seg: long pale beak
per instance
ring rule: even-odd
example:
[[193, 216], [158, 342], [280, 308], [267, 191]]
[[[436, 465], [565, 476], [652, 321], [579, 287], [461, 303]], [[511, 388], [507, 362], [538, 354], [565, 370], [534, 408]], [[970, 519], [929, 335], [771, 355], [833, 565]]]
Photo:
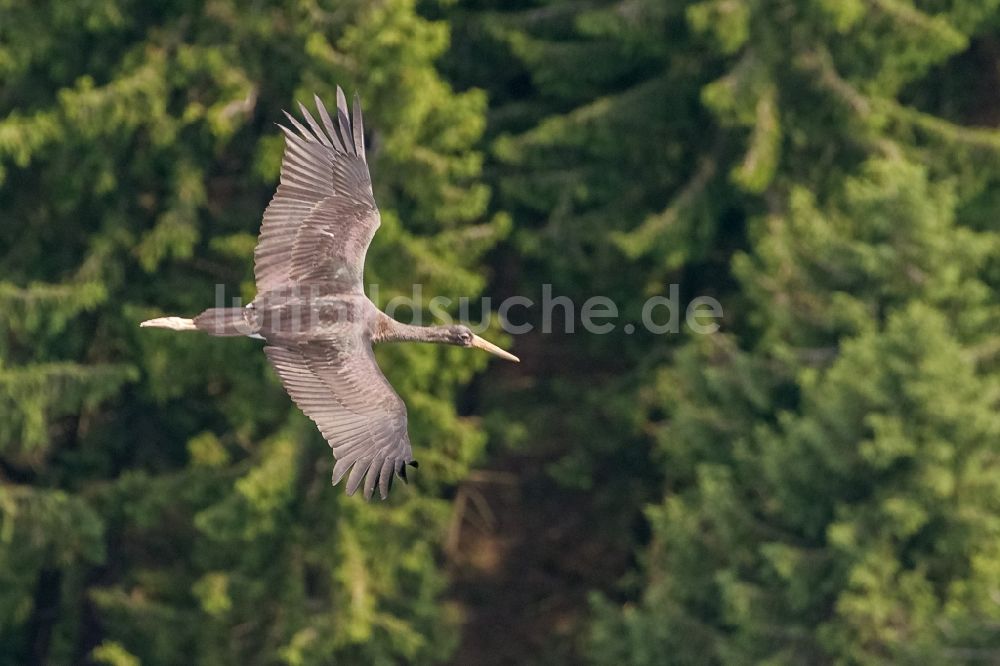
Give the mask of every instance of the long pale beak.
[[499, 347], [474, 334], [471, 346], [481, 349], [500, 357], [506, 360], [519, 363], [520, 359], [516, 356], [507, 352]]

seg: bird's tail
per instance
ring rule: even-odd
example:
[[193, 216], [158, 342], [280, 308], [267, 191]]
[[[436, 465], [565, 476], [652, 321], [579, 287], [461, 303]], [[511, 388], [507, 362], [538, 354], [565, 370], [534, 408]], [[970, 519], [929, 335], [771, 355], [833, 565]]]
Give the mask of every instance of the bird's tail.
[[254, 333], [253, 324], [248, 316], [248, 311], [244, 308], [236, 307], [234, 308], [209, 308], [193, 319], [178, 317], [162, 317], [149, 320], [140, 323], [140, 327], [155, 327], [181, 331], [196, 330], [202, 331], [210, 335], [223, 337], [234, 336], [246, 336]]

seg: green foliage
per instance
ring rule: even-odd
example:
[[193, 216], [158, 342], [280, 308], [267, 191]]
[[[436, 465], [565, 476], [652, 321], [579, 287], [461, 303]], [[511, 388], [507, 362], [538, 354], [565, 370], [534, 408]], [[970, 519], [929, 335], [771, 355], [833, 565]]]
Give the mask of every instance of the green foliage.
[[190, 315], [215, 304], [214, 284], [227, 285], [229, 296], [253, 297], [252, 252], [262, 211], [276, 184], [283, 144], [274, 125], [283, 109], [316, 93], [331, 103], [336, 85], [359, 89], [365, 104], [373, 177], [384, 223], [369, 255], [368, 283], [378, 283], [383, 301], [421, 281], [426, 295], [473, 296], [484, 287], [481, 259], [504, 230], [504, 219], [486, 217], [489, 190], [480, 178], [482, 159], [472, 148], [484, 129], [485, 96], [475, 89], [456, 94], [433, 66], [449, 44], [448, 25], [418, 16], [413, 0], [378, 3], [267, 2], [249, 7], [226, 0], [162, 3], [154, 8], [122, 0], [81, 3], [3, 3], [0, 7], [0, 249], [0, 467], [6, 485], [0, 493], [0, 662], [147, 664], [206, 663], [419, 663], [444, 660], [455, 645], [458, 617], [441, 598], [446, 583], [437, 561], [449, 504], [440, 495], [465, 474], [485, 443], [478, 427], [454, 412], [455, 393], [486, 360], [426, 346], [379, 351], [388, 375], [409, 405], [412, 437], [422, 464], [413, 490], [403, 488], [385, 505], [365, 505], [329, 487], [331, 454], [313, 426], [291, 405], [254, 343], [137, 330], [136, 323], [160, 312]]
[[[0, 4], [0, 504], [0, 663], [410, 663], [446, 662], [455, 652], [461, 619], [441, 557], [452, 489], [487, 452], [501, 468], [515, 457], [533, 489], [554, 487], [587, 503], [558, 508], [560, 525], [586, 525], [582, 548], [541, 564], [590, 573], [589, 552], [611, 553], [621, 581], [590, 592], [590, 609], [554, 619], [550, 653], [524, 655], [539, 662], [586, 656], [592, 664], [983, 663], [1000, 656], [1000, 469], [1000, 365], [1000, 142], [996, 71], [1000, 0], [521, 0], [340, 2], [196, 0], [147, 6], [121, 0]], [[329, 487], [330, 454], [313, 425], [291, 405], [254, 342], [136, 330], [136, 322], [160, 313], [192, 314], [214, 304], [213, 284], [250, 299], [255, 232], [278, 175], [283, 143], [273, 124], [298, 99], [331, 98], [338, 82], [364, 97], [374, 185], [383, 216], [365, 275], [380, 306], [421, 282], [423, 297], [524, 294], [540, 304], [545, 283], [580, 307], [593, 294], [612, 298], [620, 315], [612, 334], [540, 333], [541, 307], [527, 312], [537, 331], [515, 340], [525, 364], [464, 391], [486, 357], [422, 344], [378, 348], [380, 363], [407, 403], [420, 472], [385, 504], [364, 504]], [[699, 294], [718, 298], [725, 312], [717, 334], [652, 335], [640, 326], [647, 298], [669, 295], [677, 283], [683, 304]]]
[[[996, 496], [994, 457], [997, 444], [998, 240], [995, 222], [1000, 132], [970, 126], [991, 104], [971, 82], [994, 87], [995, 56], [979, 63], [969, 54], [994, 43], [1000, 20], [997, 2], [787, 2], [783, 0], [577, 3], [553, 0], [462, 15], [458, 34], [487, 35], [493, 59], [514, 58], [520, 66], [493, 84], [478, 69], [454, 63], [456, 74], [492, 93], [499, 204], [514, 214], [513, 249], [521, 263], [518, 290], [551, 280], [556, 294], [612, 296], [626, 321], [637, 321], [644, 301], [679, 282], [682, 294], [716, 296], [724, 306], [723, 331], [713, 336], [558, 336], [543, 346], [559, 360], [542, 366], [520, 424], [492, 426], [512, 447], [536, 453], [541, 441], [555, 481], [590, 490], [615, 511], [590, 526], [600, 540], [635, 539], [620, 528], [644, 497], [654, 502], [645, 515], [653, 532], [641, 567], [625, 575], [618, 595], [595, 595], [586, 652], [593, 663], [939, 663], [996, 659], [995, 608], [964, 595], [993, 588]], [[507, 411], [520, 400], [498, 398]]]
[[[732, 2], [692, 5], [686, 16], [692, 31], [711, 37], [711, 49], [730, 63], [724, 75], [704, 84], [699, 99], [715, 116], [724, 146], [743, 145], [744, 153], [724, 151], [729, 168], [710, 171], [744, 193], [729, 202], [748, 218], [747, 248], [733, 254], [732, 271], [739, 289], [724, 302], [730, 331], [718, 340], [692, 340], [656, 375], [645, 397], [666, 479], [663, 500], [648, 511], [653, 532], [637, 606], [620, 609], [598, 596], [590, 642], [594, 663], [692, 663], [868, 663], [972, 660], [996, 653], [995, 610], [963, 596], [971, 589], [990, 589], [997, 494], [992, 459], [998, 436], [995, 354], [979, 355], [997, 342], [996, 233], [964, 225], [960, 211], [997, 180], [997, 134], [964, 128], [900, 102], [899, 90], [934, 84], [919, 78], [964, 47], [981, 24], [954, 25], [946, 12], [930, 16], [900, 2], [841, 7], [832, 27], [824, 15], [773, 13], [773, 3], [747, 3], [737, 19], [751, 37], [736, 43], [742, 27], [719, 30], [714, 14]], [[653, 218], [619, 237], [622, 249], [636, 257], [657, 252], [668, 230]], [[674, 199], [690, 209], [690, 189]], [[669, 221], [676, 228], [682, 208]]]

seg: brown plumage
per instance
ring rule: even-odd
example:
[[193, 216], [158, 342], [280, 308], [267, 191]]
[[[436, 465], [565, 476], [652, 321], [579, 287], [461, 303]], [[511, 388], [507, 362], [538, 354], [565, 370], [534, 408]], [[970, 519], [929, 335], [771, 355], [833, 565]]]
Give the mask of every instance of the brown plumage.
[[334, 454], [333, 484], [347, 476], [346, 492], [351, 495], [363, 484], [365, 498], [370, 498], [376, 486], [385, 499], [394, 476], [405, 479], [406, 466], [415, 464], [408, 435], [406, 408], [376, 364], [371, 344], [396, 341], [425, 341], [480, 348], [515, 362], [519, 359], [475, 335], [465, 325], [424, 327], [400, 324], [380, 311], [363, 293], [364, 254], [380, 223], [367, 164], [360, 100], [356, 94], [350, 115], [343, 91], [338, 86], [336, 117], [332, 117], [317, 96], [318, 121], [300, 104], [305, 125], [286, 113], [292, 128], [281, 126], [287, 140], [277, 192], [265, 212], [255, 256], [256, 299], [245, 308], [212, 308], [192, 319], [163, 317], [143, 322], [139, 326], [202, 331], [218, 336], [255, 336], [268, 341], [264, 351], [290, 396], [328, 441]]

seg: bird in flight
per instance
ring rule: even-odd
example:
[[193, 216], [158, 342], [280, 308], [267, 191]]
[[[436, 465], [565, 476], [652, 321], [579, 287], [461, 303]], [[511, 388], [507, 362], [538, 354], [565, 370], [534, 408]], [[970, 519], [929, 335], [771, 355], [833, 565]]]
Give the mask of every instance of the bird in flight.
[[464, 325], [417, 326], [401, 323], [386, 315], [363, 293], [363, 273], [366, 251], [380, 223], [366, 158], [360, 98], [355, 94], [350, 114], [344, 93], [338, 86], [336, 115], [332, 117], [319, 98], [315, 97], [319, 122], [300, 104], [305, 125], [286, 112], [291, 127], [280, 126], [286, 137], [279, 186], [264, 215], [255, 255], [256, 298], [246, 307], [212, 308], [191, 319], [179, 317], [161, 317], [142, 322], [139, 326], [202, 331], [214, 336], [251, 336], [266, 340], [264, 351], [289, 395], [318, 428], [331, 447], [335, 460], [331, 479], [334, 485], [347, 475], [346, 492], [353, 495], [363, 485], [364, 497], [370, 498], [377, 484], [382, 499], [386, 498], [394, 476], [406, 479], [406, 465], [416, 466], [408, 436], [406, 407], [376, 364], [372, 344], [403, 341], [432, 342], [479, 348], [516, 363], [520, 359], [478, 336]]

